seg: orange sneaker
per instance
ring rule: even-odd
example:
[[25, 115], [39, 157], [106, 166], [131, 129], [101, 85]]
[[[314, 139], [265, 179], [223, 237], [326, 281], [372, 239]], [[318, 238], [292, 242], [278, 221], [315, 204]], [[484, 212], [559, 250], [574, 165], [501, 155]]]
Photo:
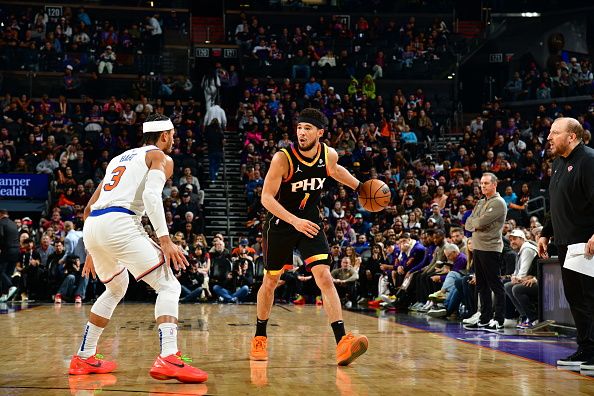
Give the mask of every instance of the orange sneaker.
[[250, 360], [259, 361], [264, 361], [268, 360], [267, 347], [267, 337], [263, 336], [257, 336], [252, 339], [250, 355]]
[[186, 363], [193, 360], [179, 352], [165, 357], [158, 356], [149, 372], [154, 379], [161, 380], [176, 379], [181, 382], [186, 383], [200, 383], [205, 382], [208, 378], [208, 374], [205, 372]]
[[73, 356], [70, 363], [69, 374], [73, 375], [96, 374], [104, 374], [109, 373], [115, 370], [117, 366], [116, 362], [103, 360], [104, 356], [98, 353], [86, 359], [76, 355]]
[[117, 378], [112, 374], [97, 374], [93, 375], [85, 375], [69, 376], [69, 385], [70, 391], [72, 395], [76, 395], [85, 394], [81, 391], [94, 391], [93, 394], [101, 392], [104, 387], [109, 386], [115, 385], [117, 382]]
[[368, 347], [368, 338], [362, 335], [355, 336], [349, 332], [341, 339], [337, 346], [336, 352], [337, 358], [337, 364], [340, 366], [345, 366], [349, 364], [364, 353], [365, 353]]
[[299, 295], [297, 299], [293, 301], [293, 304], [298, 305], [302, 305], [306, 304], [306, 301], [304, 297], [300, 295]]

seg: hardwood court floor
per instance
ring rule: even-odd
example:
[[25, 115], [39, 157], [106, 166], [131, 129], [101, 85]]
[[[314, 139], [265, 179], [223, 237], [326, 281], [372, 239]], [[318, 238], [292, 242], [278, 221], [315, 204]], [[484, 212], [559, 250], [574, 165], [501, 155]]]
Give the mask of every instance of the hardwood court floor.
[[274, 306], [269, 326], [269, 363], [251, 362], [247, 359], [249, 343], [254, 331], [255, 305], [185, 305], [180, 308], [180, 349], [194, 358], [194, 364], [210, 373], [206, 384], [194, 385], [155, 381], [147, 373], [158, 351], [158, 341], [153, 318], [153, 306], [149, 304], [122, 304], [117, 309], [99, 344], [100, 353], [117, 360], [119, 367], [113, 375], [67, 376], [67, 370], [70, 358], [80, 343], [80, 334], [91, 306], [75, 307], [69, 304], [58, 308], [47, 305], [0, 316], [0, 395], [31, 395], [93, 394], [93, 390], [99, 390], [106, 395], [141, 394], [164, 395], [170, 394], [263, 395], [468, 395], [475, 394], [538, 395], [542, 394], [577, 395], [594, 395], [594, 380], [544, 364], [462, 342], [440, 335], [397, 324], [393, 318], [377, 318], [350, 312], [345, 313], [346, 328], [369, 336], [370, 350], [350, 367], [337, 367], [334, 360], [335, 343], [323, 309], [311, 306]]

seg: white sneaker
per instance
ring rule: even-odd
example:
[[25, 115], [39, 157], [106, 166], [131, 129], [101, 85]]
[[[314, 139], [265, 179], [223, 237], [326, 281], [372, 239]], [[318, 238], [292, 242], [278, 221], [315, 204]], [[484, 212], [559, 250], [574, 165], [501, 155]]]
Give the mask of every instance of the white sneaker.
[[387, 303], [391, 303], [395, 301], [396, 300], [395, 296], [387, 295], [381, 295], [379, 296], [382, 301]]
[[351, 301], [347, 301], [345, 304], [345, 308], [347, 309], [351, 309], [352, 307], [352, 303]]
[[11, 286], [8, 291], [6, 301], [8, 301], [13, 297], [16, 292], [18, 288], [14, 286]]
[[427, 315], [431, 317], [438, 318], [445, 317], [447, 313], [446, 309], [442, 309], [432, 309], [427, 312]]
[[504, 328], [516, 328], [517, 324], [518, 326], [518, 321], [515, 319], [505, 319], [503, 325]]
[[463, 324], [473, 324], [478, 323], [478, 322], [480, 319], [481, 313], [479, 312], [477, 312], [474, 314], [469, 318], [463, 320]]
[[420, 312], [427, 312], [434, 306], [433, 301], [428, 301], [423, 307], [418, 310]]

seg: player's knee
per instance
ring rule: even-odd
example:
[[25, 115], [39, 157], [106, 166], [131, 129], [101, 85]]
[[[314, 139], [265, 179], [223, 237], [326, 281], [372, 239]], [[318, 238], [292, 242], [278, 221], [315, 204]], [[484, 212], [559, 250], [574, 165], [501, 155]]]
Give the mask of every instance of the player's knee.
[[91, 312], [103, 318], [110, 319], [115, 308], [124, 296], [127, 290], [129, 280], [127, 271], [123, 271], [114, 277], [110, 282], [106, 284], [106, 288], [105, 292], [101, 294], [91, 309]]
[[266, 274], [264, 278], [264, 281], [261, 287], [267, 292], [272, 293], [273, 293], [278, 284], [278, 282], [280, 278], [280, 273], [277, 277], [277, 275], [272, 275]]
[[118, 302], [123, 298], [127, 290], [129, 282], [129, 277], [127, 271], [123, 271], [114, 277], [110, 282], [106, 284], [106, 290], [111, 294], [113, 298], [117, 299]]
[[160, 277], [155, 288], [155, 290], [158, 294], [155, 306], [155, 317], [156, 319], [162, 316], [172, 316], [176, 318], [178, 317], [178, 304], [181, 291], [181, 286], [178, 280], [172, 277]]
[[162, 294], [166, 294], [171, 296], [175, 296], [179, 297], [181, 293], [181, 286], [178, 280], [173, 277], [169, 277], [161, 276], [155, 283], [150, 285], [155, 289], [157, 294], [161, 295]]
[[174, 278], [175, 279], [172, 279], [170, 283], [167, 284], [168, 293], [175, 297], [178, 300], [181, 294], [181, 285], [178, 280]]
[[327, 290], [334, 287], [334, 285], [332, 277], [329, 272], [319, 272], [315, 277], [316, 283], [321, 290]]

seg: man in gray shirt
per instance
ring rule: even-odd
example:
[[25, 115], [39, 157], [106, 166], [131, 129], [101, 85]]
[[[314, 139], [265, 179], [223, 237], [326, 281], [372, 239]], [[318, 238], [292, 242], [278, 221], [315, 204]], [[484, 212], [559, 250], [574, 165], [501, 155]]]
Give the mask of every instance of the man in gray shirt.
[[[476, 276], [476, 285], [481, 301], [481, 317], [477, 324], [463, 326], [468, 330], [481, 330], [497, 332], [503, 329], [505, 295], [503, 285], [500, 279], [500, 264], [503, 247], [503, 241], [502, 232], [507, 212], [507, 205], [503, 199], [496, 190], [497, 186], [497, 177], [491, 173], [484, 173], [480, 181], [481, 190], [484, 195], [477, 203], [472, 213], [465, 223], [465, 230], [472, 232], [473, 253]], [[495, 311], [493, 314], [493, 307], [491, 295], [492, 291], [495, 296]]]

